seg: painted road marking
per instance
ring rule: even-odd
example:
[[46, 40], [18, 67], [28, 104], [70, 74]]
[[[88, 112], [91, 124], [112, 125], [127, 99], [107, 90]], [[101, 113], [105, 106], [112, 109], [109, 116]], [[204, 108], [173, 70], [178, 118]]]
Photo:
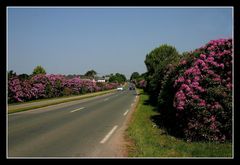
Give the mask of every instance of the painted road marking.
[[113, 133], [117, 128], [119, 126], [115, 125], [111, 131], [99, 142], [102, 143], [102, 144], [106, 142]]
[[83, 107], [70, 111], [70, 113], [78, 111], [84, 109], [86, 107]]
[[105, 101], [110, 100], [108, 99], [110, 98], [106, 98], [106, 99], [103, 100]]
[[129, 112], [128, 108], [125, 113], [123, 114], [124, 116]]

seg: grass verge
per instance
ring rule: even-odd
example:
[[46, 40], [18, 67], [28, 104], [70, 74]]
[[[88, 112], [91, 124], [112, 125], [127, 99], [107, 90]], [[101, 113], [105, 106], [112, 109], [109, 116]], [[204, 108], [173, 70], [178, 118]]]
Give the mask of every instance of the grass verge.
[[[111, 90], [103, 91], [98, 92], [85, 94], [78, 96], [67, 96], [55, 98], [45, 99], [36, 100], [28, 102], [21, 103], [15, 104], [9, 104], [8, 107], [8, 114], [14, 113], [22, 111], [30, 110], [33, 109], [40, 108], [44, 107], [58, 104], [72, 101], [84, 99], [88, 98], [102, 95], [116, 91], [115, 89]], [[33, 102], [39, 103], [43, 102], [42, 104], [38, 105], [34, 105], [23, 107], [13, 107], [16, 105], [28, 104], [29, 103], [35, 103]], [[49, 101], [45, 103], [44, 102], [44, 101]]]
[[139, 103], [136, 110], [133, 115], [133, 117], [129, 126], [126, 133], [128, 138], [131, 142], [131, 144], [128, 148], [128, 156], [131, 157], [227, 157], [232, 158], [232, 143], [229, 142], [225, 143], [195, 142], [187, 142], [169, 135], [161, 128], [159, 128], [150, 120], [151, 116], [158, 115], [158, 112], [152, 110], [155, 108], [150, 105], [144, 104], [150, 97], [141, 90], [139, 90], [140, 96]]

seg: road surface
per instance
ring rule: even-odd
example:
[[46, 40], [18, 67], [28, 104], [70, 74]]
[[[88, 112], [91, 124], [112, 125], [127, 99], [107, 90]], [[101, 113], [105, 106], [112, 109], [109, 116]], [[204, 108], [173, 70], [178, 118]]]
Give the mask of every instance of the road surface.
[[[109, 142], [116, 131], [120, 129], [134, 102], [136, 97], [136, 91], [123, 90], [125, 91], [117, 91], [114, 93], [83, 100], [75, 101], [68, 103], [64, 103], [58, 106], [53, 106], [27, 111], [11, 114], [8, 115], [8, 120], [7, 154], [9, 158], [14, 157], [98, 157], [103, 152], [108, 153], [112, 147]], [[113, 156], [110, 152], [108, 156]]]

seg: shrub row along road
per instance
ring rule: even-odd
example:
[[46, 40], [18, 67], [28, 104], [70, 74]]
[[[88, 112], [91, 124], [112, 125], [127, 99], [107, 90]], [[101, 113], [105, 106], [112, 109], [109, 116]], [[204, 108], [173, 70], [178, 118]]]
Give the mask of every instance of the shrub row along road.
[[105, 152], [109, 157], [114, 155], [111, 150], [111, 139], [116, 131], [121, 128], [136, 98], [136, 91], [122, 90], [124, 91], [118, 91], [114, 93], [73, 102], [74, 103], [65, 103], [60, 106], [47, 107], [43, 108], [11, 114], [8, 115], [8, 157], [98, 157], [101, 153]]

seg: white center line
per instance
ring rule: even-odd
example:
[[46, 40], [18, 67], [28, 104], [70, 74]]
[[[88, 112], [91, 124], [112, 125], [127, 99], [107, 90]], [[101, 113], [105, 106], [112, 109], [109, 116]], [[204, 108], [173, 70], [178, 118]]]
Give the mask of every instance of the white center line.
[[115, 125], [111, 131], [99, 142], [101, 143], [105, 143], [113, 133], [117, 128], [119, 126]]
[[78, 111], [84, 109], [86, 107], [83, 107], [70, 111], [70, 113]]
[[128, 108], [125, 113], [123, 114], [124, 116], [129, 112]]

